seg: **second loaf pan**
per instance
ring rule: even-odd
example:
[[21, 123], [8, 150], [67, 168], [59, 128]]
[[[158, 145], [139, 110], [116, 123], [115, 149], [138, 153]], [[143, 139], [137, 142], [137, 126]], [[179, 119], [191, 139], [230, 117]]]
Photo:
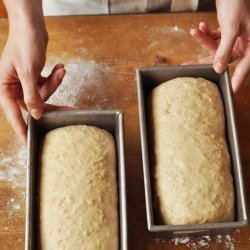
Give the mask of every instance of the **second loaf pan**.
[[[144, 183], [146, 204], [147, 222], [149, 231], [163, 234], [170, 237], [178, 235], [189, 235], [226, 234], [230, 233], [235, 229], [239, 228], [247, 224], [247, 218], [245, 198], [241, 165], [237, 134], [233, 108], [230, 79], [227, 71], [222, 74], [217, 74], [213, 69], [212, 65], [198, 65], [194, 66], [184, 66], [162, 67], [152, 67], [142, 68], [137, 70], [137, 78], [138, 98], [140, 121], [140, 125], [142, 152], [144, 177]], [[153, 205], [151, 179], [151, 175], [150, 156], [151, 146], [149, 143], [149, 133], [147, 124], [148, 120], [147, 103], [146, 99], [153, 88], [166, 81], [173, 79], [179, 77], [202, 77], [215, 83], [219, 88], [222, 98], [225, 112], [226, 134], [231, 156], [232, 174], [234, 180], [235, 202], [235, 221], [223, 223], [212, 223], [185, 225], [158, 225], [156, 222]]]
[[121, 111], [115, 110], [99, 110], [95, 111], [54, 111], [45, 113], [40, 120], [35, 120], [29, 116], [28, 121], [28, 155], [27, 172], [26, 195], [26, 221], [25, 250], [31, 250], [38, 249], [38, 223], [37, 211], [38, 201], [37, 178], [39, 178], [37, 168], [38, 170], [38, 165], [39, 149], [42, 137], [49, 131], [60, 127], [72, 125], [77, 125], [81, 124], [95, 126], [109, 131], [114, 137], [116, 145], [117, 163], [118, 200], [119, 217], [120, 250], [127, 250], [127, 221], [126, 198], [126, 186], [125, 169], [124, 146], [123, 114]]

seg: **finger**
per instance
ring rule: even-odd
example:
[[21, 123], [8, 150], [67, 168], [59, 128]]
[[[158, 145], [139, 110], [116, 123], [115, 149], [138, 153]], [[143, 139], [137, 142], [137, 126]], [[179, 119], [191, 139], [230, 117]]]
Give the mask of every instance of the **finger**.
[[18, 100], [17, 102], [20, 108], [28, 112], [28, 110], [23, 100]]
[[44, 110], [48, 111], [57, 110], [74, 110], [74, 108], [67, 106], [61, 106], [53, 105], [45, 103], [44, 104]]
[[220, 39], [221, 35], [220, 31], [219, 30], [211, 31], [207, 23], [205, 22], [200, 22], [199, 25], [199, 29], [204, 33], [211, 38], [215, 40]]
[[60, 63], [58, 64], [56, 64], [51, 73], [52, 75], [57, 69], [64, 68], [64, 64]]
[[1, 104], [4, 111], [7, 117], [8, 121], [9, 121], [20, 140], [25, 144], [26, 144], [27, 140], [27, 130], [25, 122], [23, 118], [21, 110], [18, 104], [13, 99], [7, 98], [3, 95], [1, 98]]
[[[59, 106], [46, 103], [43, 103], [43, 110], [49, 111], [52, 110], [74, 110], [74, 108], [73, 107], [65, 106]], [[18, 100], [18, 105], [23, 109], [27, 111], [28, 111], [26, 106], [23, 100]]]
[[238, 33], [238, 30], [236, 29], [232, 29], [232, 31], [230, 27], [224, 27], [226, 28], [221, 28], [221, 41], [217, 50], [214, 61], [214, 68], [217, 73], [222, 73], [225, 69], [230, 61], [234, 45], [236, 41]]
[[44, 83], [40, 90], [39, 90], [41, 97], [43, 101], [47, 101], [47, 100], [56, 90], [61, 83], [66, 73], [65, 69], [63, 68], [58, 68], [50, 75]]
[[198, 59], [187, 61], [181, 64], [182, 65], [190, 65], [205, 64], [211, 64], [213, 62], [214, 58], [214, 56], [208, 56], [210, 57], [206, 57], [204, 58]]
[[202, 45], [202, 47], [206, 49], [211, 54], [215, 54], [215, 53], [217, 49], [217, 45], [216, 41], [211, 38], [204, 33], [198, 29], [192, 29], [191, 28], [190, 33], [196, 40], [198, 42]]
[[24, 101], [28, 111], [34, 119], [39, 119], [41, 116], [43, 111], [42, 100], [38, 90], [37, 81], [38, 80], [34, 78], [36, 77], [26, 74], [25, 75], [21, 75], [19, 76], [23, 90]]
[[231, 81], [232, 81], [232, 84], [233, 92], [236, 93], [238, 92], [240, 88], [243, 84], [247, 77], [250, 70], [250, 52], [249, 54], [241, 59], [236, 67]]
[[42, 86], [47, 79], [49, 77], [46, 77], [40, 76], [38, 80], [38, 85], [41, 86]]
[[[214, 60], [214, 55], [209, 56], [204, 58], [197, 59], [186, 61], [180, 64], [183, 65], [193, 65], [208, 64], [212, 64]], [[233, 61], [232, 59], [230, 62]]]
[[40, 76], [38, 81], [40, 85], [44, 85], [43, 84], [51, 75], [53, 75], [53, 73], [57, 70], [61, 68], [64, 68], [64, 64], [60, 64], [62, 63], [58, 64], [53, 68], [53, 69], [50, 75], [46, 77], [42, 76]]

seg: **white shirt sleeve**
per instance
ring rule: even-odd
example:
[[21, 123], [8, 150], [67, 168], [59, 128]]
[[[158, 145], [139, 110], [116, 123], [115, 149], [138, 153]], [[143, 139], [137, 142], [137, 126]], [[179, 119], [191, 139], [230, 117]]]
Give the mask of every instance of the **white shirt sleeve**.
[[171, 9], [172, 12], [185, 11], [197, 11], [198, 8], [199, 0], [172, 0]]
[[[139, 12], [146, 12], [159, 9], [164, 8], [168, 11], [176, 12], [181, 11], [196, 11], [198, 8], [199, 0], [43, 0], [43, 10], [45, 16], [58, 15], [77, 15], [100, 14], [128, 13]], [[171, 10], [169, 9], [171, 5]]]
[[109, 14], [109, 11], [108, 0], [43, 0], [43, 11], [45, 16], [49, 16], [70, 15], [79, 15], [98, 14]]

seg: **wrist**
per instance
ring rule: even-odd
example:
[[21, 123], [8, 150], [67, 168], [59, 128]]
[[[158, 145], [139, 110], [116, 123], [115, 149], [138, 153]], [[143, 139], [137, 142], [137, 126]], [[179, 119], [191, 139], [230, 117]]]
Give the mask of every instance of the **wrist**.
[[5, 5], [8, 13], [9, 23], [9, 34], [15, 36], [16, 34], [20, 35], [21, 34], [25, 35], [25, 33], [31, 33], [38, 37], [44, 37], [46, 44], [48, 40], [48, 35], [45, 24], [42, 8], [42, 0], [5, 0]]
[[5, 5], [8, 13], [9, 23], [10, 29], [17, 29], [22, 26], [35, 29], [42, 29], [46, 30], [45, 25], [42, 8], [42, 1], [40, 0], [5, 0]]

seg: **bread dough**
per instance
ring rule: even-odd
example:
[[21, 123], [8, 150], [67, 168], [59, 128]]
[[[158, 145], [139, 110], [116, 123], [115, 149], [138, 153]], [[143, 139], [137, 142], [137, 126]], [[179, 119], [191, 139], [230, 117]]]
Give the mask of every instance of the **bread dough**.
[[82, 125], [75, 125], [59, 128], [48, 132], [45, 137], [41, 153], [40, 206], [40, 242], [42, 250], [64, 249], [69, 250], [95, 250], [109, 250], [118, 249], [119, 244], [118, 215], [116, 169], [116, 155], [114, 139], [111, 134], [104, 130], [95, 127]]
[[204, 79], [198, 78], [183, 77], [168, 81], [156, 87], [152, 92], [149, 99], [149, 108], [151, 111], [151, 121], [153, 152], [154, 177], [153, 180], [155, 189], [154, 191], [156, 211], [160, 219], [160, 223], [176, 225], [212, 222], [228, 222], [234, 220], [234, 195], [233, 182], [231, 174], [230, 159], [228, 148], [225, 137], [225, 127], [223, 106], [219, 90], [215, 84]]

